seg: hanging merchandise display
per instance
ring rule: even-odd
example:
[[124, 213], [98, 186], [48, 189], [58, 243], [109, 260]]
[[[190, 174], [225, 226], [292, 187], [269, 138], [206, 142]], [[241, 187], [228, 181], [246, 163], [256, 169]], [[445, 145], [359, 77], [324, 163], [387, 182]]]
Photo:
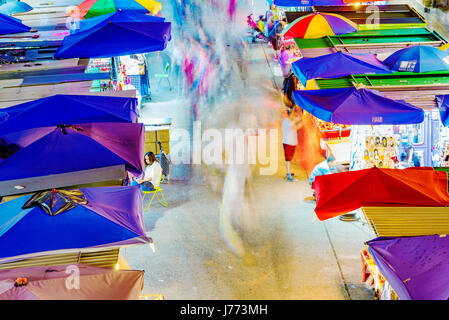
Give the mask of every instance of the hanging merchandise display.
[[354, 126], [351, 138], [352, 141], [350, 170], [360, 170], [374, 167], [394, 169], [395, 168], [399, 168], [398, 149], [398, 135], [394, 134], [393, 126]]

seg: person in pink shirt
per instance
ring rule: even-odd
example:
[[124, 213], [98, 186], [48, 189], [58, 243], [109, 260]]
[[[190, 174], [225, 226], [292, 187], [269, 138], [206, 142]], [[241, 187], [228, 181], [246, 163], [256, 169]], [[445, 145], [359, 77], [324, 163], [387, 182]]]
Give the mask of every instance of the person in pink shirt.
[[290, 61], [294, 56], [293, 50], [293, 46], [291, 45], [287, 45], [281, 49], [280, 62], [282, 73], [284, 78], [286, 78], [289, 76], [291, 69], [291, 61]]

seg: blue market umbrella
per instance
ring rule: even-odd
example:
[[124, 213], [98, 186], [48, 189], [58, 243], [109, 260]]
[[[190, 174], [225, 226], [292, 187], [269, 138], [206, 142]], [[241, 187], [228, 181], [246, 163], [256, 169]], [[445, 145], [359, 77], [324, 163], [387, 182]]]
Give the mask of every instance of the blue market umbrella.
[[85, 31], [89, 29], [98, 25], [98, 24], [110, 21], [126, 23], [131, 22], [164, 22], [166, 18], [162, 17], [158, 17], [131, 11], [119, 11], [84, 20], [79, 21], [78, 29], [71, 30], [72, 35], [77, 32]]
[[11, 2], [8, 2], [0, 6], [0, 13], [8, 15], [12, 15], [13, 14], [27, 12], [33, 9], [33, 8], [26, 3], [21, 1], [15, 1]]
[[2, 13], [0, 13], [0, 35], [7, 34], [21, 33], [30, 31], [32, 28], [22, 24], [21, 20], [11, 17]]
[[391, 70], [398, 71], [417, 72], [415, 73], [434, 71], [444, 71], [449, 70], [449, 54], [435, 47], [427, 46], [411, 46], [399, 50], [387, 57], [384, 62]]
[[423, 110], [401, 100], [392, 100], [381, 95], [380, 92], [368, 89], [357, 89], [353, 87], [351, 88], [325, 89], [315, 90], [301, 90], [293, 92], [293, 98], [296, 104], [316, 117], [324, 121], [340, 124], [359, 125], [405, 124], [421, 123], [424, 119], [424, 114]]
[[0, 110], [0, 136], [10, 133], [40, 127], [56, 126], [60, 124], [75, 124], [95, 122], [136, 122], [137, 118], [137, 108], [138, 102], [136, 98], [117, 97], [113, 97], [89, 95], [56, 95], [21, 104]]
[[83, 249], [105, 249], [134, 244], [152, 243], [152, 239], [147, 237], [142, 218], [142, 194], [140, 188], [136, 186], [126, 187], [103, 187], [45, 191], [20, 197], [0, 204], [0, 261], [3, 262], [51, 254], [61, 254], [73, 252], [78, 252]]
[[[163, 21], [150, 21], [142, 16], [142, 20], [136, 20], [136, 13], [121, 12], [112, 16], [108, 19], [102, 19], [94, 26], [89, 25], [87, 29], [84, 28], [79, 31], [64, 38], [62, 45], [56, 52], [54, 57], [59, 59], [74, 58], [93, 58], [110, 57], [160, 51], [165, 49], [170, 38], [171, 28], [171, 23]], [[129, 19], [125, 18], [129, 15]]]
[[305, 87], [307, 80], [318, 78], [334, 78], [357, 74], [381, 74], [392, 73], [390, 69], [372, 54], [359, 54], [338, 52], [312, 58], [303, 58], [298, 60], [292, 64], [292, 71]]

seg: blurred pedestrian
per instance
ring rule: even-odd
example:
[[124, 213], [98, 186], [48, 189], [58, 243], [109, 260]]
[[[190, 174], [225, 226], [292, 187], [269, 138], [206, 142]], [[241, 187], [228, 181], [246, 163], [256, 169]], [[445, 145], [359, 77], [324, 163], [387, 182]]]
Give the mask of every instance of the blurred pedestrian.
[[283, 139], [282, 139], [287, 172], [286, 177], [288, 181], [297, 181], [293, 176], [290, 170], [290, 164], [293, 158], [295, 153], [296, 147], [298, 143], [297, 131], [301, 128], [302, 124], [298, 106], [296, 106], [287, 110], [288, 117], [282, 122], [282, 133]]
[[290, 44], [287, 45], [282, 47], [280, 57], [280, 63], [283, 77], [286, 78], [290, 75], [291, 69], [291, 60], [294, 56], [293, 50], [293, 46]]
[[315, 197], [315, 190], [314, 186], [315, 178], [318, 176], [324, 175], [341, 172], [345, 170], [343, 167], [336, 162], [336, 158], [332, 155], [329, 155], [325, 160], [315, 166], [310, 175], [309, 179], [309, 183], [313, 191], [313, 196]]

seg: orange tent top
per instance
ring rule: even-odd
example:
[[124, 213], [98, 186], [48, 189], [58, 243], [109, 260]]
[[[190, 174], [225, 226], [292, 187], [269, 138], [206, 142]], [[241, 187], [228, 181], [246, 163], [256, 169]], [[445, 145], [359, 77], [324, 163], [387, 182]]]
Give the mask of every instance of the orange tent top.
[[435, 171], [432, 167], [399, 169], [382, 169], [374, 167], [369, 169], [345, 172], [327, 175], [317, 176], [314, 184], [316, 196], [316, 204], [315, 213], [320, 220], [324, 220], [350, 212], [364, 206], [410, 206], [421, 207], [425, 206], [440, 207], [449, 205], [448, 184], [447, 172]]

